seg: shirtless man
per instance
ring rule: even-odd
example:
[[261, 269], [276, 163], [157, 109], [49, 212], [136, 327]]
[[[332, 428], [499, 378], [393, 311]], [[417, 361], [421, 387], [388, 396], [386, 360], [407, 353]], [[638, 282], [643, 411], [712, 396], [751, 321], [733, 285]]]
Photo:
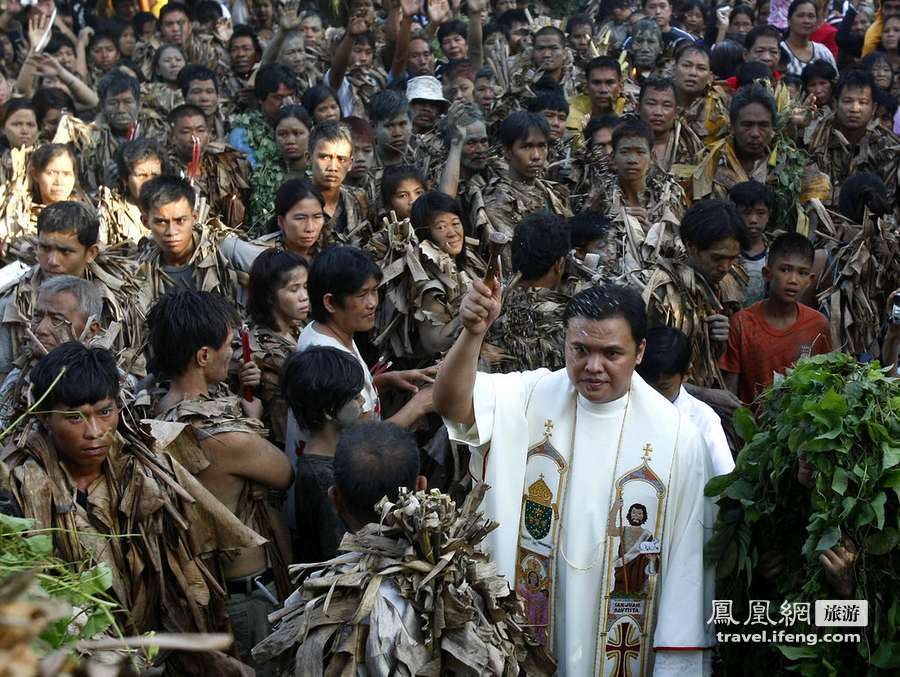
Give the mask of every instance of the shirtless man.
[[237, 518], [271, 541], [266, 546], [245, 549], [224, 567], [229, 611], [242, 658], [258, 670], [257, 674], [267, 674], [250, 659], [250, 649], [270, 632], [267, 615], [276, 609], [272, 583], [282, 599], [288, 591], [285, 562], [290, 561], [286, 536], [279, 523], [277, 510], [256, 495], [270, 491], [283, 492], [292, 484], [294, 474], [289, 461], [281, 451], [266, 440], [260, 420], [262, 406], [258, 398], [248, 401], [233, 395], [221, 395], [217, 387], [227, 378], [229, 364], [233, 355], [231, 342], [238, 317], [232, 305], [222, 295], [189, 290], [163, 296], [148, 314], [149, 338], [156, 373], [170, 380], [169, 388], [156, 407], [158, 418], [186, 423], [193, 426], [206, 459], [194, 459], [188, 468]]

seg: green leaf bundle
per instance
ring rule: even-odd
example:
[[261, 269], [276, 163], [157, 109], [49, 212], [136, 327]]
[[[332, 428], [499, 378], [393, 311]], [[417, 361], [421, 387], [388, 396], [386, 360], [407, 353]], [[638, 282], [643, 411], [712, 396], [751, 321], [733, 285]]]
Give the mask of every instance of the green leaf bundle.
[[[771, 599], [772, 619], [777, 619], [781, 602], [808, 602], [839, 597], [826, 580], [819, 555], [824, 549], [852, 544], [859, 553], [852, 571], [854, 599], [868, 599], [868, 628], [829, 628], [835, 632], [862, 632], [861, 643], [822, 643], [777, 647], [773, 644], [724, 644], [720, 647], [726, 674], [874, 675], [897, 674], [900, 664], [900, 589], [896, 583], [900, 554], [900, 514], [900, 380], [887, 375], [877, 363], [859, 364], [850, 355], [835, 353], [803, 360], [763, 396], [755, 419], [747, 408], [735, 413], [735, 428], [747, 443], [738, 456], [734, 473], [710, 480], [705, 495], [715, 497], [719, 509], [713, 535], [706, 547], [706, 562], [716, 567], [717, 600], [733, 599], [733, 618], [742, 624], [748, 617], [750, 600]], [[785, 559], [776, 576], [763, 577], [761, 563], [776, 553]], [[798, 482], [798, 464], [801, 457], [812, 467], [814, 486], [809, 488]], [[790, 633], [815, 633], [808, 623], [781, 627]]]

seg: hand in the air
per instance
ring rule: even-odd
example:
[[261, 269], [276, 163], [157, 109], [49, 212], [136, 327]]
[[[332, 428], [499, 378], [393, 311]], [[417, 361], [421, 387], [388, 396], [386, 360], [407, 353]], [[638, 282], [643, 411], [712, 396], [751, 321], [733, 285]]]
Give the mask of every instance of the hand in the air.
[[500, 314], [501, 306], [501, 288], [499, 280], [494, 278], [489, 285], [480, 280], [475, 280], [460, 304], [460, 315], [464, 328], [469, 332], [477, 336], [483, 336]]

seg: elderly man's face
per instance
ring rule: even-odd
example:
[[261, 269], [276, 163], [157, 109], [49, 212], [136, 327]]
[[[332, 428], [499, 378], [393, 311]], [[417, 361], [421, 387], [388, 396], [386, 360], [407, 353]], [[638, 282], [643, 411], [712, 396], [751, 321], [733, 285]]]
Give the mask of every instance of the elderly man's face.
[[[39, 295], [31, 322], [31, 329], [35, 337], [48, 352], [64, 343], [81, 338], [86, 326], [88, 318], [79, 305], [78, 298], [72, 292], [61, 292], [53, 294], [45, 293]], [[34, 346], [36, 354], [41, 354], [39, 346]]]

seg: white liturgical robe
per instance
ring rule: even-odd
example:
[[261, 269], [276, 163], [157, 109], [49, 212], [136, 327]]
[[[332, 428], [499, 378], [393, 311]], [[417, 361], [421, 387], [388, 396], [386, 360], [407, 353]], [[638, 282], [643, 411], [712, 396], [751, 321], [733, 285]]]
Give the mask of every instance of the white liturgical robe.
[[696, 676], [704, 673], [702, 650], [710, 646], [703, 562], [704, 525], [710, 514], [703, 490], [710, 473], [705, 445], [695, 428], [670, 402], [634, 374], [628, 395], [610, 403], [594, 404], [577, 394], [565, 371], [541, 371], [477, 376], [474, 392], [475, 423], [470, 430], [446, 420], [451, 439], [472, 446], [471, 473], [490, 484], [482, 509], [501, 525], [489, 535], [485, 546], [526, 604], [527, 615], [538, 641], [545, 642], [558, 661], [560, 674], [567, 677], [603, 675], [631, 676], [688, 674]]

